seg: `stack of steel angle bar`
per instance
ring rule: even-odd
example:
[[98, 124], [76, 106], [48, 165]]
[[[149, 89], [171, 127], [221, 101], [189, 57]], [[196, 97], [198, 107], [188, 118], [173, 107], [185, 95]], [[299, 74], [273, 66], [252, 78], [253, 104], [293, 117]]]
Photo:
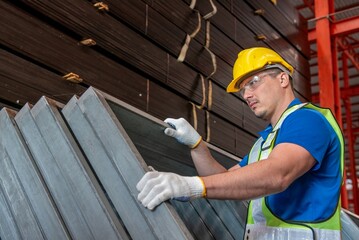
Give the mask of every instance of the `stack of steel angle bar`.
[[[137, 200], [136, 184], [151, 165], [157, 170], [174, 172], [186, 175], [196, 175], [188, 149], [163, 134], [164, 123], [157, 119], [93, 88], [89, 88], [79, 99], [75, 95], [65, 106], [49, 98], [43, 97], [33, 106], [27, 104], [18, 112], [4, 107], [0, 112], [0, 239], [193, 239], [243, 239], [246, 210], [246, 203], [238, 201], [225, 201], [202, 199], [184, 203], [173, 201], [162, 204], [153, 211], [146, 210]], [[212, 154], [228, 168], [240, 159], [209, 144]], [[353, 226], [349, 218], [347, 226]]]

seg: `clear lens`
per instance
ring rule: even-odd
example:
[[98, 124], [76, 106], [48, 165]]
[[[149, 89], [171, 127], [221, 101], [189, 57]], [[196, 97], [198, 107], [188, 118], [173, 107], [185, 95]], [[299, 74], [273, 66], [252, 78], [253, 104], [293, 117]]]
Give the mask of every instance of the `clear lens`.
[[258, 76], [253, 76], [253, 78], [243, 86], [239, 92], [242, 97], [243, 97], [246, 90], [254, 91], [263, 81], [263, 77], [268, 74], [264, 74], [266, 75]]
[[271, 71], [267, 71], [269, 72], [261, 73], [263, 74], [253, 76], [251, 80], [244, 85], [240, 90], [239, 92], [241, 97], [243, 97], [246, 90], [254, 91], [257, 87], [261, 85], [264, 81], [263, 82], [264, 77], [268, 75], [272, 75], [276, 73], [277, 72]]

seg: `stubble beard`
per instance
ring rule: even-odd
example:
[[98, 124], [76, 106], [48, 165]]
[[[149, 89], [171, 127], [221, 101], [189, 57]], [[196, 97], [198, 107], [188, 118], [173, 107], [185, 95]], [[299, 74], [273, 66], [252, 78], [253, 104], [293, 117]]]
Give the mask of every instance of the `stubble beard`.
[[265, 116], [267, 116], [267, 112], [265, 110], [257, 112], [253, 111], [256, 117], [263, 120], [267, 121], [267, 117]]

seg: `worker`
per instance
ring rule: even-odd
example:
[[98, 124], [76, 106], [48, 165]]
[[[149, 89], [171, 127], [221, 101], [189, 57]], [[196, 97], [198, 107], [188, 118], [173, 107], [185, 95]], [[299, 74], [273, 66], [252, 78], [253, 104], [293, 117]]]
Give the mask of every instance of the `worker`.
[[190, 147], [191, 155], [199, 176], [181, 176], [173, 173], [152, 171], [145, 174], [136, 186], [139, 191], [138, 199], [146, 207], [151, 210], [167, 199], [188, 200], [199, 198], [245, 200], [250, 200], [245, 231], [245, 239], [341, 239], [340, 208], [340, 191], [342, 183], [344, 154], [344, 146], [342, 133], [330, 110], [318, 107], [310, 103], [303, 103], [294, 95], [293, 78], [294, 68], [277, 53], [268, 48], [256, 47], [241, 51], [233, 67], [233, 79], [227, 87], [227, 92], [238, 92], [256, 116], [268, 122], [268, 126], [263, 130], [247, 156], [237, 165], [227, 170], [212, 157], [206, 144], [192, 126], [183, 118], [177, 119], [169, 118], [164, 121], [170, 125], [165, 130], [165, 134], [174, 137], [180, 142]]

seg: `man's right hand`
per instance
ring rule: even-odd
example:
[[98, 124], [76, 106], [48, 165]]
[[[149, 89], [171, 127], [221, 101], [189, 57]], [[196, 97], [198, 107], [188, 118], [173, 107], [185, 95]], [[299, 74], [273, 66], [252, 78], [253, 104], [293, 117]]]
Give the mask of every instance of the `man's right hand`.
[[183, 118], [175, 119], [171, 118], [167, 118], [164, 122], [165, 122], [172, 127], [170, 127], [165, 129], [165, 134], [169, 136], [174, 137], [177, 141], [190, 147], [190, 148], [194, 148], [197, 147], [200, 142], [201, 142], [202, 138], [192, 126]]

